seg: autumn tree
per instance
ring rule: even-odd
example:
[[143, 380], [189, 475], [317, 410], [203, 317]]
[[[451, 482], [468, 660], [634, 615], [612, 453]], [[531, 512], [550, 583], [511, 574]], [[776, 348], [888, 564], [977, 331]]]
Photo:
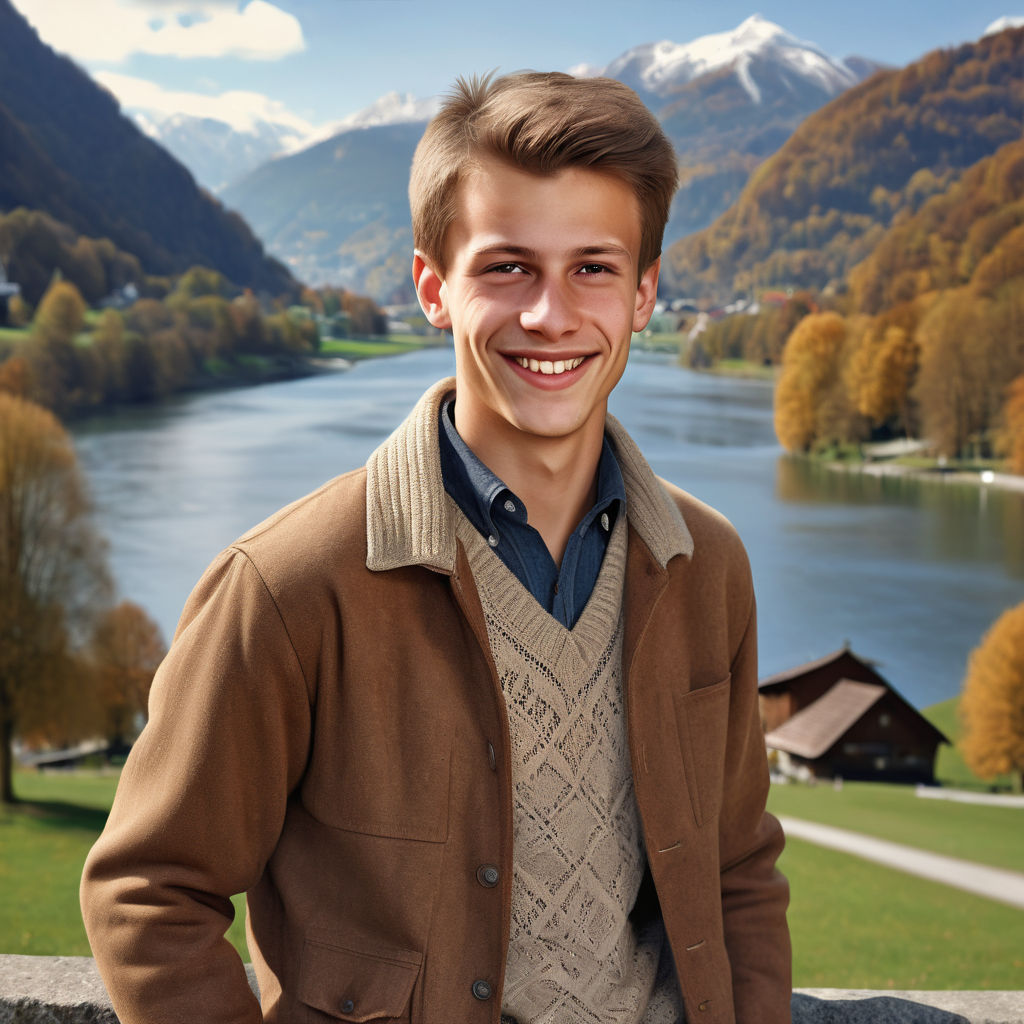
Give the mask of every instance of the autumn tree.
[[1006, 403], [1004, 409], [1004, 429], [1002, 435], [1002, 447], [1007, 456], [1010, 472], [1024, 474], [1024, 374], [1014, 380], [1008, 390]]
[[158, 627], [141, 607], [129, 601], [124, 601], [102, 614], [96, 624], [89, 646], [88, 656], [95, 686], [95, 695], [101, 718], [101, 730], [116, 748], [126, 746], [138, 718], [145, 715], [150, 687], [157, 668], [167, 651]]
[[12, 802], [12, 740], [26, 726], [34, 727], [46, 718], [46, 706], [65, 698], [60, 685], [69, 682], [68, 655], [84, 637], [91, 614], [105, 601], [109, 584], [105, 564], [105, 548], [92, 523], [86, 489], [69, 436], [51, 413], [24, 399], [0, 391], [0, 801]]
[[959, 712], [964, 726], [961, 750], [968, 767], [977, 775], [987, 779], [1002, 774], [1011, 774], [1015, 791], [1021, 791], [1024, 774], [1024, 602], [1005, 612], [996, 621], [970, 656]]
[[800, 321], [787, 341], [782, 358], [782, 367], [775, 395], [775, 429], [780, 443], [790, 451], [806, 451], [819, 441], [845, 439], [849, 417], [848, 404], [841, 385], [846, 331], [844, 320], [834, 312], [809, 314]]
[[49, 339], [55, 339], [71, 342], [84, 326], [87, 306], [79, 291], [73, 283], [59, 279], [53, 282], [41, 300], [33, 322], [33, 333]]

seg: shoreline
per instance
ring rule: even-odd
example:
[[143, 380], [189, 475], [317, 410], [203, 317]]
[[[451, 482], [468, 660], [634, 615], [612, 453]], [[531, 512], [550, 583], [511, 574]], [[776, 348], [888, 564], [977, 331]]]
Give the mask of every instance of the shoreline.
[[982, 472], [939, 468], [921, 468], [889, 462], [843, 462], [832, 459], [823, 462], [829, 470], [851, 473], [858, 473], [879, 477], [903, 477], [943, 484], [965, 484], [982, 489], [990, 488], [1024, 494], [1024, 476], [1001, 472], [991, 471], [991, 480], [982, 480]]

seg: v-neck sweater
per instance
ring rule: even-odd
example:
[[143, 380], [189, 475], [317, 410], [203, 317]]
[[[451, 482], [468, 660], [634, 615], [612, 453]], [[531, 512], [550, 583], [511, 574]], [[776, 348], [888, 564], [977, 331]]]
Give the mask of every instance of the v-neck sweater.
[[660, 925], [638, 935], [630, 919], [646, 863], [629, 762], [622, 689], [622, 599], [627, 543], [625, 516], [616, 523], [590, 599], [572, 630], [555, 620], [518, 580], [451, 500], [456, 533], [465, 548], [481, 600], [491, 649], [507, 706], [512, 755], [513, 813], [513, 868], [511, 930], [502, 1006], [502, 1013], [529, 1024], [674, 1024], [683, 1017], [677, 982]]

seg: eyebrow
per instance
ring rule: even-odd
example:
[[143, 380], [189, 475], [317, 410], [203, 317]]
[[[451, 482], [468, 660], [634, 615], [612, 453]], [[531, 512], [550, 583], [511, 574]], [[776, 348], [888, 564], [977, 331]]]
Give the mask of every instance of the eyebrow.
[[[535, 260], [539, 257], [536, 251], [528, 247], [507, 243], [500, 242], [474, 250], [474, 256], [503, 255], [517, 256], [529, 260]], [[581, 258], [597, 256], [624, 256], [631, 259], [631, 255], [627, 249], [619, 245], [610, 242], [597, 245], [580, 247], [568, 254], [570, 258]]]

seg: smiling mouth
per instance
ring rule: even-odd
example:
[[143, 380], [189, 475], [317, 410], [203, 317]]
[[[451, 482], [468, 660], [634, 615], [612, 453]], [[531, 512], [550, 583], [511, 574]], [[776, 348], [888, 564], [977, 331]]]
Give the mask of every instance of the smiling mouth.
[[566, 360], [548, 361], [522, 357], [511, 357], [523, 368], [546, 375], [558, 375], [578, 367], [583, 362], [585, 357], [581, 356]]

